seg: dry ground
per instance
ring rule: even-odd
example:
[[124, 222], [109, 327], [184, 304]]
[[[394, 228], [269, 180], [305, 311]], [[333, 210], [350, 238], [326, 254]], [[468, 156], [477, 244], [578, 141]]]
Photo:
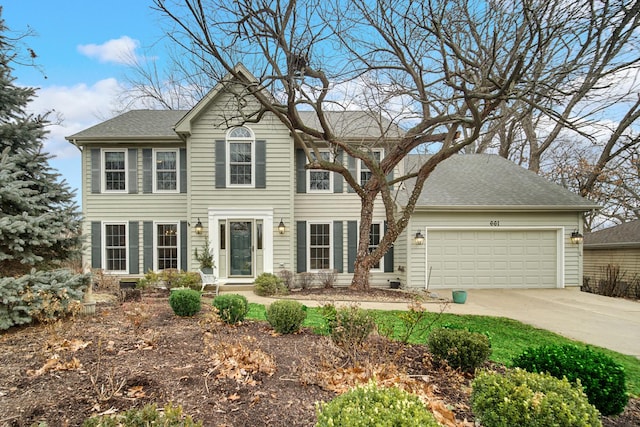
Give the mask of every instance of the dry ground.
[[[180, 318], [173, 315], [164, 293], [145, 293], [140, 302], [99, 303], [96, 314], [53, 325], [37, 325], [13, 329], [0, 335], [0, 426], [27, 426], [44, 421], [50, 426], [77, 426], [88, 416], [119, 411], [153, 402], [162, 407], [169, 402], [183, 406], [185, 412], [209, 426], [310, 426], [315, 424], [315, 402], [330, 400], [338, 393], [375, 375], [379, 383], [395, 384], [411, 390], [422, 396], [444, 425], [472, 426], [474, 417], [469, 407], [470, 377], [433, 364], [425, 346], [406, 346], [375, 336], [368, 342], [366, 350], [358, 355], [356, 368], [329, 339], [305, 330], [298, 334], [282, 336], [275, 335], [266, 323], [249, 321], [234, 327], [220, 324], [208, 306], [195, 318]], [[640, 404], [634, 399], [623, 416], [603, 420], [607, 426], [640, 425]]]

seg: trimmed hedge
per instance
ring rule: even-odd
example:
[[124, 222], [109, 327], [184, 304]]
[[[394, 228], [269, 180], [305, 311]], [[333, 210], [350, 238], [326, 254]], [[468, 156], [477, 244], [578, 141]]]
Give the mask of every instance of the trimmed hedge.
[[297, 301], [289, 300], [278, 300], [269, 305], [266, 310], [266, 319], [276, 332], [283, 334], [288, 334], [297, 332], [300, 328], [307, 315], [305, 307]]
[[201, 296], [199, 292], [191, 289], [181, 289], [177, 290], [172, 290], [169, 299], [169, 303], [174, 313], [179, 316], [188, 317], [195, 315], [201, 310]]
[[459, 369], [468, 372], [472, 372], [487, 361], [491, 353], [491, 348], [489, 340], [485, 334], [470, 332], [466, 330], [456, 329], [439, 328], [432, 331], [428, 338], [428, 346], [436, 361], [446, 361], [452, 368]]
[[224, 294], [216, 297], [213, 301], [213, 306], [218, 310], [218, 314], [223, 321], [228, 324], [235, 324], [244, 320], [249, 310], [248, 300], [243, 295], [235, 294]]

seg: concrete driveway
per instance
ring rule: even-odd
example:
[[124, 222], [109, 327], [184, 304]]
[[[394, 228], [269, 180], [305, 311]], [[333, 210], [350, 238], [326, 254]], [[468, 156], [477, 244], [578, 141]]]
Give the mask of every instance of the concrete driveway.
[[[623, 299], [606, 297], [582, 292], [576, 287], [567, 289], [513, 290], [468, 290], [466, 304], [451, 304], [445, 312], [457, 314], [475, 314], [508, 317], [541, 328], [555, 332], [566, 337], [640, 358], [640, 303]], [[451, 291], [436, 290], [440, 296], [451, 298]]]
[[[468, 295], [465, 304], [449, 304], [445, 312], [456, 314], [472, 314], [505, 317], [555, 332], [566, 337], [640, 358], [640, 303], [616, 298], [605, 297], [582, 292], [577, 287], [568, 289], [512, 290], [471, 289], [467, 291]], [[360, 302], [360, 306], [367, 309], [407, 310], [407, 303]], [[250, 301], [267, 305], [275, 300], [271, 298], [259, 297], [251, 291], [241, 291]], [[440, 297], [451, 299], [451, 290], [435, 290]], [[309, 306], [319, 305], [319, 301], [300, 301]], [[436, 304], [430, 309], [428, 304], [426, 308], [437, 312]]]

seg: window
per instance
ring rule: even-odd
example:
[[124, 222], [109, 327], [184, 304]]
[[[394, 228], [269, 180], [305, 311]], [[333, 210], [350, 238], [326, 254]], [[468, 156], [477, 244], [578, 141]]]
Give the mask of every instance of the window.
[[161, 192], [174, 192], [178, 191], [178, 150], [157, 150], [153, 152], [155, 156], [154, 169], [154, 191]]
[[230, 186], [254, 186], [254, 180], [253, 176], [254, 166], [254, 137], [252, 131], [245, 127], [237, 127], [230, 130], [227, 135], [228, 155], [228, 168], [227, 172], [228, 176], [228, 182]]
[[105, 259], [105, 270], [113, 272], [127, 272], [127, 226], [123, 223], [118, 224], [105, 224], [105, 230], [104, 234], [105, 238], [105, 251], [104, 255]]
[[[376, 250], [382, 238], [384, 229], [383, 223], [372, 223], [370, 229], [369, 244], [368, 248], [369, 254]], [[372, 265], [372, 269], [380, 270], [380, 260], [376, 264]]]
[[[308, 185], [307, 192], [333, 192], [333, 181], [331, 178], [332, 174], [330, 171], [318, 170], [307, 170], [307, 181]], [[331, 153], [328, 151], [320, 151], [321, 159], [327, 161], [331, 160]], [[315, 153], [311, 152], [311, 156], [315, 159]]]
[[156, 223], [156, 270], [177, 269], [179, 264], [178, 261], [178, 223]]
[[[360, 181], [360, 185], [365, 186], [367, 182], [371, 179], [372, 173], [370, 169], [366, 166], [362, 160], [359, 160], [359, 165], [360, 173], [359, 171]], [[373, 150], [372, 153], [374, 159], [379, 163], [382, 159], [382, 150]]]
[[116, 151], [103, 151], [104, 177], [104, 191], [122, 192], [126, 191], [126, 172], [127, 168], [126, 159], [126, 150], [118, 150]]
[[312, 271], [318, 270], [331, 269], [331, 223], [311, 223], [309, 226], [309, 270]]

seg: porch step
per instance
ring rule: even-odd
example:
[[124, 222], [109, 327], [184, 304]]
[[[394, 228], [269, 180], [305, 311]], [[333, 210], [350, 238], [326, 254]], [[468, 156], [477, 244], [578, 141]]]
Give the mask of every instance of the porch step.
[[[219, 287], [219, 290], [222, 294], [222, 292], [227, 293], [237, 291], [253, 291], [254, 289], [254, 285], [253, 283], [247, 284], [225, 284], [221, 283]], [[207, 289], [214, 289], [214, 286], [208, 286]]]

